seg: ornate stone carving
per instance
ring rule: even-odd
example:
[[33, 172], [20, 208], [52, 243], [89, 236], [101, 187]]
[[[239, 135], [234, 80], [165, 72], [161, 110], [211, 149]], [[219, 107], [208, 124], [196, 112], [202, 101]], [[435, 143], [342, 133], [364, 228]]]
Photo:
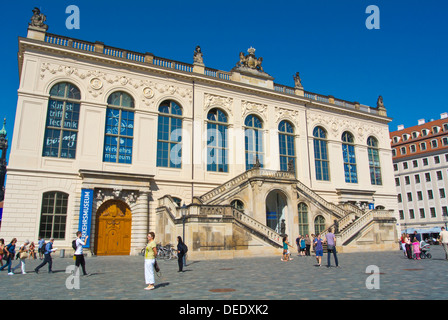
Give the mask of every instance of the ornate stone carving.
[[271, 80], [275, 79], [268, 74], [264, 72], [262, 65], [263, 59], [262, 57], [258, 58], [255, 55], [256, 49], [251, 47], [247, 50], [248, 54], [246, 55], [241, 51], [239, 55], [239, 60], [236, 65], [231, 71], [236, 71], [242, 74], [251, 75], [267, 79]]
[[244, 118], [247, 114], [248, 114], [252, 112], [258, 113], [264, 117], [264, 119], [267, 119], [267, 105], [243, 100], [242, 103], [242, 110]]
[[233, 116], [233, 100], [232, 98], [215, 95], [206, 93], [204, 96], [204, 110], [206, 110], [210, 108], [211, 107], [220, 107], [226, 111], [229, 115]]
[[298, 110], [291, 110], [279, 107], [275, 107], [276, 121], [278, 123], [282, 120], [288, 120], [294, 124], [298, 129], [299, 126], [299, 116], [300, 114]]

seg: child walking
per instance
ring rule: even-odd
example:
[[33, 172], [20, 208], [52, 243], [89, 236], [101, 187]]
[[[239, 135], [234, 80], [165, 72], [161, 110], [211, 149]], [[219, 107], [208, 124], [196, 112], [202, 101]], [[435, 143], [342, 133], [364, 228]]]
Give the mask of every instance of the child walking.
[[292, 246], [288, 243], [288, 236], [284, 236], [286, 237], [283, 237], [283, 255], [281, 261], [286, 261], [293, 260], [293, 258], [290, 258], [290, 253], [288, 249], [288, 246]]
[[413, 249], [413, 251], [415, 255], [415, 257], [414, 259], [418, 260], [422, 259], [420, 257], [420, 251], [421, 253], [420, 247], [420, 243], [416, 237], [415, 236], [412, 243]]

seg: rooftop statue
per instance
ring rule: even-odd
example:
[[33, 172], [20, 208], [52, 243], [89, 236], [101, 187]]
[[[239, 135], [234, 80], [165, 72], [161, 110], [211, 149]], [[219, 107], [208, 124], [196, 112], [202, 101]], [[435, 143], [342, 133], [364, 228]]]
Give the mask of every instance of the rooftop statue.
[[199, 45], [195, 48], [194, 55], [194, 64], [197, 65], [204, 66], [203, 59], [203, 54]]
[[29, 23], [29, 26], [34, 27], [41, 28], [46, 30], [48, 29], [48, 25], [45, 24], [46, 18], [46, 16], [45, 15], [41, 13], [39, 8], [36, 7], [32, 10], [33, 14], [33, 15], [31, 19], [31, 23]]
[[274, 79], [270, 75], [264, 72], [262, 65], [263, 59], [262, 57], [258, 58], [255, 55], [256, 49], [251, 47], [247, 50], [248, 54], [246, 55], [241, 51], [239, 55], [239, 60], [236, 65], [231, 71], [237, 71], [244, 74], [251, 75], [268, 79]]
[[244, 53], [240, 51], [240, 60], [235, 67], [239, 68], [243, 67], [244, 68], [254, 69], [259, 71], [264, 72], [262, 65], [263, 58], [261, 57], [257, 59], [255, 56], [255, 51], [257, 50], [252, 47], [248, 49], [248, 55], [244, 55]]
[[377, 101], [377, 107], [378, 109], [382, 108], [380, 109], [385, 109], [385, 107], [383, 101], [383, 97], [380, 95]]

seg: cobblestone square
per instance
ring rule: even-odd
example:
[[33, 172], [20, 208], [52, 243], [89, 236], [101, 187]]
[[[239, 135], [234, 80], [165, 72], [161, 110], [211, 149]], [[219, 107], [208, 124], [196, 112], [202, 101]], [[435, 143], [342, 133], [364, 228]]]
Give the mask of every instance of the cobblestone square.
[[[416, 260], [409, 260], [404, 257], [402, 251], [361, 253], [338, 253], [340, 268], [326, 268], [327, 255], [324, 254], [321, 267], [317, 267], [315, 257], [301, 257], [294, 253], [292, 262], [281, 262], [280, 255], [269, 257], [226, 260], [190, 261], [182, 273], [177, 273], [177, 260], [159, 261], [163, 275], [156, 277], [156, 290], [145, 291], [143, 260], [142, 256], [90, 257], [86, 259], [87, 270], [91, 275], [87, 277], [80, 276], [79, 289], [69, 289], [67, 284], [70, 274], [66, 272], [66, 268], [74, 264], [73, 258], [60, 258], [58, 254], [54, 254], [52, 275], [47, 273], [47, 266], [43, 267], [37, 275], [34, 270], [41, 260], [27, 260], [26, 265], [27, 274], [23, 275], [18, 267], [13, 275], [9, 275], [6, 269], [0, 272], [0, 280], [3, 288], [8, 288], [8, 292], [2, 299], [15, 300], [42, 299], [59, 300], [194, 300], [322, 300], [410, 300], [420, 299], [441, 300], [448, 299], [448, 262], [441, 246], [431, 246], [432, 259]], [[378, 266], [376, 277], [379, 282], [379, 289], [368, 289], [366, 283], [372, 274], [367, 266]], [[13, 266], [18, 265], [18, 260], [14, 260]]]

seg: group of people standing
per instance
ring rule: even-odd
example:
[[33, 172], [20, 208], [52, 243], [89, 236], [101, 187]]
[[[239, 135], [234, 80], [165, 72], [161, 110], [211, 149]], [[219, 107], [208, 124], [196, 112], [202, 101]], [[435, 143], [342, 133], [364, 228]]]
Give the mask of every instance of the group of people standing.
[[[322, 264], [323, 248], [323, 244], [327, 244], [327, 267], [331, 267], [331, 254], [333, 255], [335, 262], [336, 267], [339, 267], [339, 265], [336, 248], [336, 239], [334, 234], [330, 228], [324, 239], [321, 239], [320, 235], [316, 236], [312, 234], [310, 238], [308, 235], [303, 236], [299, 235], [300, 236], [296, 239], [296, 243], [299, 256], [311, 256], [310, 249], [312, 244], [314, 250], [316, 254], [317, 265], [319, 268]], [[290, 252], [288, 248], [292, 246], [288, 242], [288, 237], [286, 234], [283, 238], [283, 253], [281, 261], [288, 261], [292, 260]]]

